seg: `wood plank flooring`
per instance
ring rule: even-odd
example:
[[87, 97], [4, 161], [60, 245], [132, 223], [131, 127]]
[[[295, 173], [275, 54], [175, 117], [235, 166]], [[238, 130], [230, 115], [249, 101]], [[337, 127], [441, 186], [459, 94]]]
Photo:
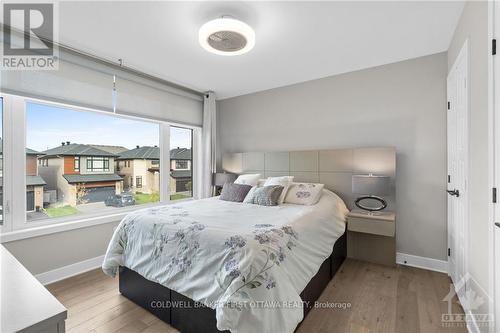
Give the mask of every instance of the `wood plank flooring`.
[[[392, 268], [348, 259], [323, 293], [319, 300], [326, 307], [313, 309], [297, 330], [298, 333], [322, 332], [392, 332], [399, 333], [422, 332], [428, 333], [437, 332], [466, 332], [465, 325], [443, 328], [441, 320], [442, 314], [447, 313], [447, 303], [442, 301], [449, 291], [451, 280], [444, 274], [403, 266]], [[69, 310], [66, 325], [67, 332], [76, 332], [109, 333], [114, 332], [137, 333], [170, 333], [178, 331], [119, 294], [118, 289], [118, 279], [109, 278], [98, 269], [47, 286], [52, 293]], [[453, 303], [453, 313], [464, 313], [456, 299]], [[332, 308], [335, 304], [345, 303], [344, 308]]]

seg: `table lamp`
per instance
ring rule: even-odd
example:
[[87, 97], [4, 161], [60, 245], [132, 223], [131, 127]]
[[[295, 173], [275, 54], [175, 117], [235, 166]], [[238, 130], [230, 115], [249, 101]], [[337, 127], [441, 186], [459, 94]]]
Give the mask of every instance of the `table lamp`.
[[[362, 210], [370, 212], [381, 211], [387, 207], [387, 203], [382, 196], [390, 193], [390, 176], [367, 174], [365, 175], [352, 175], [352, 192], [355, 194], [362, 194], [355, 201], [355, 205]], [[374, 201], [378, 203], [378, 205], [371, 205], [363, 204], [363, 201]]]

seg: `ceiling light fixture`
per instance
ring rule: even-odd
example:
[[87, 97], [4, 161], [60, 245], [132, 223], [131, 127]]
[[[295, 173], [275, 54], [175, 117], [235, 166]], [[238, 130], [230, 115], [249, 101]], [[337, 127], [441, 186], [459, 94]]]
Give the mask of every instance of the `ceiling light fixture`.
[[220, 55], [230, 56], [243, 54], [251, 50], [255, 44], [255, 32], [249, 25], [239, 20], [225, 16], [205, 23], [199, 30], [199, 43], [207, 51]]

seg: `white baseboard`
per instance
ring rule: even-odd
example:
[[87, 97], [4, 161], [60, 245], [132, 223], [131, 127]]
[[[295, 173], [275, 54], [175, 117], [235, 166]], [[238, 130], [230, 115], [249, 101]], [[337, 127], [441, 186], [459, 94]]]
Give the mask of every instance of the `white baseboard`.
[[62, 267], [46, 272], [35, 275], [39, 282], [44, 285], [59, 281], [82, 273], [95, 269], [101, 266], [104, 259], [104, 255], [98, 257], [92, 258], [86, 260]]
[[420, 268], [435, 271], [444, 273], [448, 274], [448, 262], [443, 260], [439, 260], [426, 257], [422, 257], [398, 252], [396, 255], [396, 263], [398, 264]]
[[475, 308], [466, 308], [467, 302], [461, 296], [462, 294], [458, 293], [460, 302], [468, 318], [467, 327], [469, 333], [478, 333], [490, 331], [491, 325], [489, 322], [484, 322], [484, 316], [488, 315], [492, 317], [493, 313], [494, 305], [492, 297], [486, 292], [473, 276], [467, 273], [467, 284], [468, 288], [474, 297], [481, 300], [479, 304], [477, 304]]

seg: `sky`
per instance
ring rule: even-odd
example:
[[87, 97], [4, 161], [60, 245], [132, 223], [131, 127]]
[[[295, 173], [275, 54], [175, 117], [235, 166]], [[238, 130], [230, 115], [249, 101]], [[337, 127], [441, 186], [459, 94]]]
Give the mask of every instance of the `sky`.
[[[140, 121], [123, 117], [108, 115], [96, 112], [78, 111], [70, 109], [32, 103], [28, 103], [26, 111], [26, 146], [37, 151], [42, 151], [59, 146], [63, 142], [70, 141], [71, 143], [109, 145], [123, 146], [129, 149], [133, 149], [137, 146], [150, 146], [159, 145], [159, 123]], [[181, 147], [186, 148], [191, 148], [191, 130], [171, 126], [171, 139], [170, 144], [171, 148]]]

